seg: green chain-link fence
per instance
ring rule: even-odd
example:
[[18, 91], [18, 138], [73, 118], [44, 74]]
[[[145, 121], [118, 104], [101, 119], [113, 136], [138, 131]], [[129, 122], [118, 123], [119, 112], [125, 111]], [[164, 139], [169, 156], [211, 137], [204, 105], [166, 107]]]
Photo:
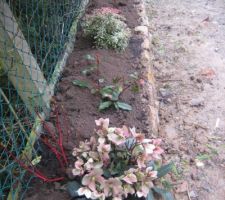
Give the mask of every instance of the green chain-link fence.
[[23, 160], [25, 156], [34, 157], [35, 151], [33, 147], [36, 137], [33, 130], [37, 123], [36, 112], [46, 112], [49, 108], [49, 102], [54, 89], [54, 86], [70, 52], [73, 46], [76, 30], [78, 20], [89, 0], [0, 0], [0, 200], [10, 199], [15, 200], [18, 196], [18, 191], [20, 191], [20, 199], [23, 199], [23, 195], [29, 184], [31, 177], [26, 177], [24, 182], [25, 170], [15, 159]]

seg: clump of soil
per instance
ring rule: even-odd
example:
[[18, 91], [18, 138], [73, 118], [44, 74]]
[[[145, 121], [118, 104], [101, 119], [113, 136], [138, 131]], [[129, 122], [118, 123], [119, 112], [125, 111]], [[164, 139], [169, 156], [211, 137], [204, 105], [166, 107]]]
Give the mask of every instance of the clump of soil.
[[[119, 53], [111, 50], [97, 49], [93, 48], [91, 42], [82, 37], [82, 31], [79, 31], [77, 35], [77, 39], [74, 50], [70, 57], [64, 70], [60, 81], [57, 85], [56, 94], [54, 98], [64, 109], [68, 117], [67, 123], [69, 124], [70, 132], [68, 140], [65, 144], [65, 148], [68, 150], [67, 154], [71, 156], [72, 148], [79, 143], [79, 141], [87, 139], [92, 135], [95, 127], [95, 120], [101, 118], [109, 118], [111, 125], [119, 127], [125, 125], [132, 127], [135, 126], [136, 128], [144, 133], [148, 132], [146, 126], [148, 125], [146, 108], [141, 102], [141, 92], [133, 93], [129, 88], [121, 95], [121, 100], [131, 105], [133, 110], [130, 112], [120, 110], [116, 110], [112, 108], [103, 112], [99, 112], [98, 107], [101, 99], [100, 96], [91, 94], [90, 90], [81, 88], [74, 86], [72, 82], [75, 80], [84, 80], [92, 83], [103, 77], [106, 85], [112, 84], [114, 78], [121, 78], [125, 80], [129, 80], [129, 74], [138, 73], [141, 78], [144, 73], [140, 67], [141, 42], [143, 42], [138, 35], [133, 34], [128, 48], [123, 52]], [[57, 200], [70, 199], [66, 191], [63, 190], [61, 186], [67, 182], [56, 184], [43, 184], [37, 179], [28, 193], [29, 198], [25, 199], [39, 199], [46, 200], [52, 199]], [[121, 10], [122, 15], [126, 17], [128, 26], [133, 30], [138, 24], [138, 16], [135, 7], [134, 1], [130, 0], [124, 1], [126, 0], [121, 1], [115, 5], [109, 0], [93, 0], [90, 4], [87, 12], [89, 12], [95, 8], [99, 8], [103, 6], [111, 7], [115, 7]], [[90, 76], [85, 76], [81, 74], [81, 71], [88, 67], [88, 61], [83, 58], [88, 54], [94, 56], [98, 55], [100, 62], [99, 69], [91, 74]], [[57, 169], [51, 167], [45, 166], [51, 172]], [[73, 165], [73, 161], [71, 159], [71, 165]], [[61, 117], [61, 121], [63, 121], [62, 116]]]

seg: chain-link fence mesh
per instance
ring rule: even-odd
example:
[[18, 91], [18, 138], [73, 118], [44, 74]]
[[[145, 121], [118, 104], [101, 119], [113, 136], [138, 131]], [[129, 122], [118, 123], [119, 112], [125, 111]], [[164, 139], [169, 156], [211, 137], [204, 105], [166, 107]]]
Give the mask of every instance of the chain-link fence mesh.
[[[24, 155], [31, 156], [34, 152], [33, 147], [34, 141], [30, 139], [30, 134], [34, 126], [36, 116], [35, 112], [41, 112], [49, 106], [50, 92], [53, 88], [49, 87], [49, 83], [54, 82], [52, 79], [57, 68], [60, 65], [71, 37], [75, 36], [70, 34], [75, 22], [79, 17], [88, 1], [80, 0], [0, 0], [0, 200], [11, 199], [16, 199], [16, 192], [19, 188], [18, 183], [25, 183], [20, 186], [23, 192], [25, 192], [30, 181], [30, 177], [26, 177], [24, 182], [25, 169], [18, 163], [17, 159], [24, 159]], [[20, 193], [20, 198], [22, 199], [23, 193]], [[30, 155], [25, 155], [24, 152], [28, 153]]]

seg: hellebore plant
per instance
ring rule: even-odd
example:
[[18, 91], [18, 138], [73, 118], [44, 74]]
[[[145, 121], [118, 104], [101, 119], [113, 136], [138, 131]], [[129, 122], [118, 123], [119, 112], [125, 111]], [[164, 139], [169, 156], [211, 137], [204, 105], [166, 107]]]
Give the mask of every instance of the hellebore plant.
[[79, 181], [80, 177], [80, 184], [75, 183], [74, 194], [78, 196], [84, 196], [88, 199], [97, 199], [102, 200], [109, 199], [116, 200], [129, 199], [135, 196], [135, 199], [144, 198], [150, 200], [155, 198], [153, 196], [155, 192], [162, 195], [163, 198], [167, 200], [172, 199], [172, 195], [166, 191], [155, 187], [154, 184], [154, 180], [163, 176], [171, 170], [171, 165], [164, 166], [157, 170], [154, 167], [154, 161], [160, 159], [164, 149], [160, 148], [161, 139], [146, 139], [144, 134], [136, 132], [135, 128], [129, 128], [125, 126], [121, 128], [109, 127], [109, 119], [99, 118], [101, 119], [95, 121], [97, 128], [95, 131], [95, 135], [91, 137], [89, 141], [80, 142], [79, 147], [73, 149], [73, 155], [76, 159], [72, 173]]

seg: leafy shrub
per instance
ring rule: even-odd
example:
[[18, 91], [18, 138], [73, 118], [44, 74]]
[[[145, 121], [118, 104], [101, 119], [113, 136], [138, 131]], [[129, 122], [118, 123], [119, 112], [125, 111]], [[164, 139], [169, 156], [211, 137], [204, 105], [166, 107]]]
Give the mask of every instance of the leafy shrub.
[[97, 46], [97, 47], [109, 49], [107, 48], [118, 50], [120, 51], [125, 49], [128, 45], [129, 40], [130, 36], [130, 30], [127, 26], [124, 20], [123, 16], [119, 15], [119, 10], [111, 8], [103, 7], [104, 8], [94, 10], [94, 11], [91, 15], [87, 15], [85, 20], [83, 24], [83, 28], [85, 36], [93, 40], [95, 45]]
[[154, 199], [154, 193], [158, 193], [166, 200], [173, 200], [171, 193], [162, 188], [155, 187], [154, 179], [155, 180], [164, 176], [171, 170], [171, 163], [160, 168], [156, 168], [153, 161], [160, 159], [160, 155], [163, 153], [163, 149], [160, 147], [161, 139], [146, 139], [144, 135], [136, 132], [135, 128], [129, 128], [125, 126], [121, 128], [109, 127], [109, 119], [104, 119], [102, 118], [95, 121], [97, 128], [94, 136], [91, 137], [89, 141], [81, 142], [80, 143], [78, 148], [74, 148], [73, 155], [76, 159], [72, 172], [75, 177], [80, 177], [81, 181], [79, 183], [74, 181], [75, 184], [69, 184], [70, 190], [72, 187], [72, 194], [77, 193], [78, 196], [85, 196], [89, 199], [96, 199], [103, 200], [107, 199], [120, 200], [131, 197], [144, 198], [150, 200]]

